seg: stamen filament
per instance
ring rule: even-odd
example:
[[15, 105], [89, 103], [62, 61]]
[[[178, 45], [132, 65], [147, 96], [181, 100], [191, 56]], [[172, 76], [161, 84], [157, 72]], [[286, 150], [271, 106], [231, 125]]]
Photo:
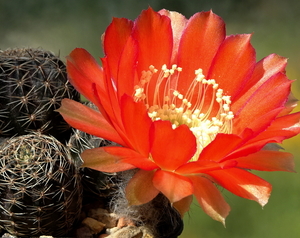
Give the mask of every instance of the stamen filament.
[[181, 68], [174, 64], [169, 70], [165, 64], [161, 67], [154, 90], [153, 101], [149, 101], [149, 87], [151, 78], [159, 71], [151, 65], [147, 71], [143, 71], [139, 84], [135, 86], [133, 96], [135, 101], [142, 101], [148, 106], [148, 114], [153, 121], [158, 120], [168, 120], [172, 123], [172, 127], [175, 128], [183, 124], [187, 125], [196, 137], [197, 141], [197, 151], [191, 160], [197, 160], [199, 155], [204, 148], [215, 138], [218, 133], [232, 133], [232, 129], [233, 125], [232, 121], [234, 117], [233, 113], [230, 109], [231, 100], [229, 96], [223, 94], [223, 90], [219, 88], [219, 86], [214, 79], [205, 79], [202, 69], [195, 70], [195, 77], [188, 89], [183, 94], [176, 89], [182, 67]]

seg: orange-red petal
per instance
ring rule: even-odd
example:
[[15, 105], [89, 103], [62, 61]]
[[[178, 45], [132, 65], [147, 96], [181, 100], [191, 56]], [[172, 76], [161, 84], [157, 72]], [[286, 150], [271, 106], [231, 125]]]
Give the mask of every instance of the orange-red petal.
[[[148, 9], [142, 12], [135, 22], [132, 36], [137, 41], [139, 54], [138, 52], [137, 67], [138, 77], [141, 77], [143, 71], [149, 70], [149, 66], [153, 65], [156, 69], [160, 70], [165, 63], [169, 67], [172, 55], [173, 40], [171, 24], [170, 19], [166, 16], [160, 14], [154, 11], [150, 7]], [[153, 104], [153, 97], [156, 87], [157, 80], [159, 73], [153, 75], [148, 85], [148, 96], [149, 104]], [[160, 95], [163, 95], [163, 86], [159, 89], [162, 91]]]
[[175, 173], [161, 170], [157, 170], [159, 171], [156, 171], [153, 178], [153, 182], [154, 186], [168, 198], [171, 203], [179, 201], [184, 198], [192, 194], [193, 194], [193, 188], [191, 180], [189, 178], [179, 175]]
[[124, 155], [123, 153], [122, 156], [121, 156], [110, 153], [106, 149], [106, 147], [101, 147], [97, 148], [84, 150], [81, 156], [84, 162], [82, 166], [92, 168], [92, 169], [110, 173], [114, 172], [118, 172], [128, 170], [135, 168], [132, 164], [124, 163], [122, 160], [130, 155], [131, 157], [136, 156], [133, 158], [139, 159], [140, 155], [133, 151], [129, 152], [129, 151]]
[[236, 168], [231, 168], [229, 169], [212, 171], [206, 173], [211, 176], [212, 176], [217, 183], [234, 194], [238, 196], [258, 202], [259, 204], [263, 206], [267, 203], [272, 189], [271, 184], [267, 182], [259, 177], [245, 170]]
[[196, 151], [196, 138], [190, 130], [187, 125], [182, 125], [173, 130], [171, 121], [154, 121], [152, 125], [150, 133], [150, 144], [151, 148], [150, 152], [153, 159], [157, 165], [163, 169], [172, 171], [177, 169], [180, 166], [190, 160]]
[[237, 148], [242, 142], [242, 138], [236, 135], [232, 134], [223, 134], [219, 133], [213, 141], [208, 145], [204, 148], [200, 155], [198, 160], [209, 160], [216, 161], [216, 162], [220, 161], [229, 154]]
[[190, 176], [189, 178], [192, 180], [194, 189], [194, 193], [198, 202], [202, 208], [204, 212], [214, 219], [218, 221], [223, 223], [224, 227], [225, 225], [225, 218], [229, 215], [230, 209], [230, 207], [223, 197], [221, 193], [216, 187], [208, 178], [199, 176]]
[[136, 64], [138, 52], [137, 51], [137, 44], [135, 40], [131, 37], [129, 37], [120, 56], [120, 59], [119, 64], [117, 70], [117, 80], [116, 82], [117, 92], [119, 100], [124, 94], [133, 95], [134, 93], [134, 86], [138, 84], [137, 76], [135, 75], [136, 69]]
[[165, 9], [163, 9], [158, 12], [158, 13], [162, 15], [164, 15], [170, 18], [171, 22], [172, 31], [173, 35], [173, 44], [172, 55], [171, 64], [176, 63], [177, 59], [179, 43], [184, 29], [188, 21], [183, 15], [177, 12], [173, 11], [169, 11]]
[[300, 112], [295, 113], [291, 114], [285, 116], [279, 117], [275, 119], [267, 130], [263, 132], [254, 139], [258, 140], [263, 139], [265, 138], [280, 137], [283, 139], [275, 141], [279, 143], [284, 139], [286, 139], [294, 136], [300, 133]]
[[152, 122], [149, 116], [145, 105], [141, 102], [134, 102], [133, 98], [125, 94], [121, 99], [121, 116], [128, 140], [128, 144], [137, 151], [144, 156], [147, 157], [149, 156], [150, 145], [149, 140], [149, 133]]
[[[248, 101], [242, 109], [238, 112], [237, 119], [234, 120], [234, 129], [233, 133], [238, 133], [252, 123], [253, 118], [257, 118], [271, 111], [284, 106], [284, 105], [287, 100], [289, 94], [292, 81], [288, 80], [286, 76], [282, 73], [278, 73], [272, 77], [265, 82], [255, 93]], [[272, 92], [272, 96], [266, 96], [266, 92]]]
[[[112, 22], [111, 23], [107, 28], [103, 37], [103, 46], [105, 55], [108, 56], [108, 62], [112, 77], [113, 80], [116, 80], [119, 70], [120, 59], [123, 53], [124, 48], [131, 34], [133, 26], [133, 22], [127, 19], [123, 18], [113, 18]], [[125, 72], [122, 73], [126, 73], [126, 70]], [[129, 66], [128, 69], [130, 68]]]
[[248, 169], [251, 169], [265, 171], [280, 171], [295, 172], [294, 168], [294, 164], [293, 155], [287, 152], [275, 151], [262, 150], [253, 154], [247, 155], [249, 156], [239, 158], [235, 161], [237, 161], [237, 167]]
[[280, 72], [284, 72], [287, 63], [287, 59], [278, 55], [274, 54], [272, 54], [268, 56], [259, 61], [255, 66], [255, 68], [251, 77], [245, 84], [243, 89], [240, 93], [238, 98], [232, 102], [231, 109], [235, 112], [239, 111], [242, 107], [251, 97], [259, 87], [274, 75]]
[[152, 181], [155, 171], [149, 171], [139, 170], [133, 177], [129, 182], [126, 188], [126, 197], [128, 201], [129, 205], [139, 205], [144, 204], [151, 201], [152, 200], [158, 195], [159, 191], [154, 186]]
[[97, 100], [94, 97], [94, 92], [92, 84], [96, 84], [103, 85], [103, 70], [92, 56], [85, 49], [75, 48], [70, 54], [67, 58], [67, 69], [69, 80], [76, 89], [88, 99], [96, 104]]
[[234, 167], [236, 167], [237, 163], [237, 161], [233, 160], [226, 160], [223, 162], [216, 162], [212, 160], [201, 160], [194, 162], [190, 162], [186, 164], [185, 164], [177, 169], [176, 168], [176, 173], [186, 176], [209, 172], [209, 171], [226, 169]]
[[[132, 36], [135, 38], [138, 44], [139, 53], [138, 58], [138, 72], [140, 73], [144, 70], [148, 70], [149, 66], [152, 65], [158, 69], [160, 69], [164, 63], [168, 65], [171, 59], [173, 43], [172, 29], [170, 19], [166, 16], [161, 15], [150, 8], [143, 11], [136, 20], [135, 23]], [[155, 85], [156, 81], [151, 84]]]
[[178, 88], [179, 92], [185, 94], [192, 82], [195, 77], [195, 70], [201, 68], [205, 76], [207, 76], [208, 71], [214, 57], [225, 37], [225, 24], [223, 20], [218, 16], [211, 11], [203, 12], [197, 13], [189, 19], [185, 29], [182, 35], [178, 51], [178, 58], [177, 65], [183, 68], [178, 81]]
[[[112, 76], [110, 72], [109, 67], [108, 59], [109, 58], [105, 57], [101, 59], [102, 63], [104, 72], [104, 80], [103, 84], [104, 84], [103, 88], [96, 85], [96, 87], [98, 95], [98, 100], [101, 101], [102, 106], [108, 115], [112, 123], [115, 126], [122, 129], [120, 114], [120, 103], [117, 94], [117, 90], [112, 80]], [[103, 101], [103, 95], [107, 97], [106, 101]]]
[[283, 107], [279, 107], [265, 113], [261, 115], [258, 115], [252, 122], [248, 124], [248, 128], [250, 128], [254, 133], [256, 135], [266, 130], [276, 118], [280, 113], [283, 109]]
[[94, 110], [82, 104], [69, 99], [62, 99], [61, 107], [57, 110], [69, 124], [73, 127], [90, 134], [113, 141], [119, 144], [124, 145], [124, 141], [122, 140], [117, 132], [105, 119], [100, 112]]
[[181, 217], [183, 217], [185, 213], [189, 211], [190, 210], [190, 206], [193, 200], [193, 195], [189, 195], [191, 196], [188, 196], [178, 201], [173, 203], [172, 206], [180, 213]]
[[148, 158], [148, 156], [146, 157], [140, 154], [134, 150], [124, 147], [105, 147], [104, 150], [107, 153], [111, 155], [113, 155], [120, 158], [120, 162], [133, 165], [135, 167], [145, 170], [151, 170], [156, 169], [159, 167], [157, 165]]
[[219, 84], [219, 88], [223, 89], [225, 94], [231, 96], [233, 100], [242, 88], [244, 83], [248, 80], [252, 73], [256, 62], [255, 55], [255, 51], [250, 43], [250, 39], [251, 35], [233, 35], [229, 36], [224, 40], [217, 53], [211, 65], [208, 75], [208, 79], [215, 79], [218, 84]]

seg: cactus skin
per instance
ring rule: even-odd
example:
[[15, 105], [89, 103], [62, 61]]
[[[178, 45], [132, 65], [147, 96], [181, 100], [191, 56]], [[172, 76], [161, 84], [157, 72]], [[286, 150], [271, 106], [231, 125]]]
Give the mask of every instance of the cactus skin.
[[9, 136], [21, 135], [36, 131], [46, 134], [52, 135], [62, 142], [67, 141], [71, 132], [71, 128], [63, 119], [59, 113], [53, 110], [59, 108], [62, 98], [70, 98], [79, 102], [80, 97], [79, 94], [67, 80], [66, 68], [64, 63], [50, 52], [39, 49], [28, 49], [9, 49], [4, 51], [0, 51], [0, 136], [11, 137]]
[[80, 181], [81, 177], [77, 168], [72, 160], [69, 152], [66, 147], [53, 137], [35, 133], [12, 138], [2, 143], [0, 151], [0, 226], [12, 234], [19, 237], [26, 236], [38, 236], [42, 235], [63, 236], [69, 235], [81, 212], [82, 200], [82, 187]]

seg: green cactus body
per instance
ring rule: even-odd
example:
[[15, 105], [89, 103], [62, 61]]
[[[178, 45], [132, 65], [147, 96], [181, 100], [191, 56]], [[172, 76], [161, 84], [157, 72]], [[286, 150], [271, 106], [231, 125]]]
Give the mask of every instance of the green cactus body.
[[0, 136], [5, 137], [27, 134], [33, 131], [37, 131], [42, 133], [52, 135], [62, 142], [68, 141], [71, 131], [69, 126], [55, 109], [59, 108], [62, 98], [69, 98], [79, 101], [79, 94], [67, 80], [66, 68], [64, 63], [50, 52], [39, 49], [8, 49], [10, 50], [0, 51]]
[[82, 201], [82, 187], [80, 181], [81, 177], [77, 168], [71, 159], [71, 156], [66, 147], [53, 137], [35, 133], [12, 138], [1, 144], [0, 151], [0, 226], [13, 235], [19, 236], [37, 236], [42, 235], [63, 236], [67, 235], [72, 231], [73, 225], [79, 217], [81, 211]]

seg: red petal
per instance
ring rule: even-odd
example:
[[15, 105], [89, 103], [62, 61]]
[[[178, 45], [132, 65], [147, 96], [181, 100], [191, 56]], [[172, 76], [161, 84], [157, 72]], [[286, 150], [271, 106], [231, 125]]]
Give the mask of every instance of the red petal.
[[113, 79], [116, 80], [118, 75], [120, 59], [124, 49], [125, 45], [130, 37], [133, 26], [133, 22], [127, 19], [123, 18], [113, 18], [112, 22], [108, 27], [105, 32], [105, 34], [103, 38], [103, 42], [104, 52], [107, 57], [108, 55], [108, 62], [111, 74]]
[[193, 187], [191, 182], [189, 178], [170, 172], [165, 171], [161, 170], [158, 170], [154, 175], [153, 179], [153, 183], [156, 188], [160, 191], [169, 199], [171, 203], [179, 201], [184, 198], [188, 196], [193, 194]]
[[[98, 97], [101, 102], [104, 109], [109, 116], [112, 122], [120, 127], [120, 109], [119, 100], [117, 96], [117, 92], [114, 84], [113, 84], [109, 68], [108, 59], [106, 56], [105, 58], [101, 58], [102, 63], [104, 71], [104, 85], [103, 89], [100, 87], [96, 87], [98, 95]], [[105, 96], [106, 94], [108, 98], [106, 103], [102, 102], [102, 97]]]
[[277, 118], [273, 122], [269, 128], [264, 132], [259, 135], [259, 137], [265, 138], [269, 136], [270, 136], [271, 132], [273, 135], [280, 136], [284, 136], [285, 139], [292, 137], [300, 133], [300, 112], [296, 112], [298, 113], [295, 113]]
[[253, 139], [244, 144], [239, 148], [226, 157], [223, 161], [231, 160], [232, 159], [236, 159], [242, 157], [247, 156], [251, 154], [255, 153], [259, 151], [265, 146], [269, 143], [277, 143], [276, 139], [279, 137], [282, 138], [279, 136], [276, 138], [277, 137], [271, 138], [265, 138], [261, 140], [259, 140], [256, 138]]
[[235, 100], [232, 104], [231, 109], [234, 111], [239, 111], [239, 110], [249, 99], [255, 91], [259, 89], [260, 86], [267, 81], [271, 77], [279, 72], [284, 72], [287, 63], [287, 59], [283, 57], [279, 56], [275, 54], [271, 54], [260, 61], [256, 64], [252, 77], [247, 82], [244, 87], [244, 88], [240, 94], [239, 98]]
[[118, 95], [119, 99], [124, 93], [131, 95], [133, 92], [133, 88], [138, 83], [134, 81], [135, 66], [137, 59], [137, 46], [135, 40], [131, 37], [131, 33], [133, 26], [133, 22], [123, 18], [122, 19], [114, 18], [112, 22], [105, 32], [104, 41], [104, 50], [107, 57], [107, 61], [109, 66], [110, 71], [112, 80], [116, 83], [118, 90]]
[[149, 157], [149, 133], [150, 127], [152, 122], [149, 116], [145, 105], [141, 102], [134, 102], [133, 98], [125, 94], [121, 99], [121, 115], [123, 123], [126, 133], [126, 135], [132, 148], [133, 148], [145, 157]]
[[220, 47], [217, 54], [214, 59], [208, 75], [208, 79], [215, 79], [218, 84], [219, 84], [219, 88], [223, 89], [225, 94], [234, 98], [247, 80], [251, 75], [254, 68], [256, 62], [255, 55], [255, 51], [250, 43], [250, 39], [251, 35], [248, 35], [233, 35], [226, 38]]
[[[141, 76], [142, 71], [149, 70], [149, 66], [153, 65], [156, 69], [160, 70], [165, 63], [169, 67], [172, 55], [173, 40], [172, 31], [170, 20], [167, 16], [163, 16], [149, 8], [148, 10], [143, 11], [139, 17], [137, 18], [133, 32], [133, 36], [137, 43], [139, 52], [138, 57], [138, 63], [137, 67], [138, 77], [142, 77]], [[148, 96], [149, 104], [152, 105], [153, 103], [153, 95], [155, 94], [157, 83], [157, 79], [160, 73], [155, 73], [148, 84]], [[162, 86], [160, 87], [161, 95], [165, 95], [163, 93], [164, 87]]]
[[221, 193], [212, 182], [208, 179], [204, 177], [198, 176], [190, 176], [189, 178], [192, 180], [194, 189], [194, 193], [196, 197], [198, 202], [201, 206], [205, 213], [207, 214], [215, 220], [222, 222], [225, 227], [225, 218], [229, 215], [230, 209], [230, 207], [224, 199]]
[[212, 176], [216, 181], [220, 185], [231, 192], [238, 196], [258, 202], [260, 205], [264, 206], [268, 201], [271, 191], [271, 185], [267, 182], [259, 177], [248, 172], [244, 170], [235, 168], [230, 168], [232, 169], [221, 170], [209, 172], [207, 174]]
[[[283, 107], [280, 107], [273, 110], [272, 110], [260, 115], [256, 115], [258, 116], [254, 118], [252, 118], [251, 122], [249, 119], [249, 123], [246, 128], [250, 128], [253, 132], [252, 136], [255, 136], [260, 133], [266, 130], [279, 114], [283, 109]], [[235, 125], [239, 126], [238, 124], [240, 121], [238, 118], [235, 122], [233, 128]]]
[[153, 185], [152, 181], [154, 173], [154, 171], [149, 171], [139, 170], [133, 177], [129, 182], [126, 188], [126, 197], [128, 201], [129, 205], [139, 205], [144, 204], [151, 201], [152, 200], [157, 196], [159, 192]]
[[105, 120], [101, 113], [90, 108], [82, 104], [69, 99], [62, 99], [61, 107], [57, 110], [69, 124], [73, 127], [90, 134], [110, 140], [122, 145], [125, 145], [124, 141], [120, 137], [116, 130]]
[[88, 99], [96, 104], [97, 101], [94, 96], [93, 84], [98, 84], [103, 87], [103, 72], [101, 68], [94, 58], [85, 50], [80, 48], [77, 48], [71, 52], [71, 53], [67, 58], [67, 66], [68, 76], [70, 81], [75, 88]]
[[190, 210], [190, 206], [193, 200], [193, 196], [191, 195], [189, 196], [188, 196], [178, 201], [173, 203], [172, 205], [180, 214], [183, 219], [184, 215], [184, 214]]
[[263, 150], [256, 153], [249, 155], [245, 157], [238, 158], [237, 161], [238, 162], [237, 167], [248, 169], [251, 169], [265, 171], [280, 171], [295, 172], [294, 168], [294, 164], [293, 155], [289, 153], [277, 151], [273, 151]]
[[180, 42], [181, 36], [186, 25], [188, 20], [183, 15], [179, 13], [174, 11], [170, 11], [163, 9], [159, 11], [159, 14], [164, 15], [169, 17], [171, 21], [171, 25], [173, 34], [173, 43], [172, 58], [171, 62], [173, 63], [177, 63], [176, 62], [178, 51], [179, 44]]
[[231, 134], [217, 134], [216, 138], [208, 145], [204, 148], [199, 157], [199, 161], [201, 160], [205, 160], [220, 161], [233, 151], [241, 144], [242, 140], [239, 136]]
[[237, 117], [234, 121], [234, 129], [233, 133], [236, 134], [238, 133], [248, 126], [252, 122], [254, 118], [260, 117], [262, 115], [280, 107], [283, 107], [287, 99], [290, 92], [290, 88], [292, 81], [288, 80], [284, 74], [278, 73], [266, 81], [255, 93], [248, 101], [246, 105], [237, 112]]
[[137, 152], [131, 149], [126, 148], [122, 147], [106, 147], [104, 148], [105, 152], [106, 152], [112, 155], [119, 157], [121, 162], [133, 165], [135, 167], [145, 170], [151, 170], [156, 169], [159, 167], [147, 157], [145, 157]]
[[138, 84], [137, 79], [135, 74], [136, 70], [137, 52], [137, 46], [135, 40], [131, 37], [130, 36], [127, 42], [124, 47], [123, 51], [120, 57], [120, 61], [118, 66], [117, 79], [117, 91], [119, 100], [124, 94], [133, 95], [134, 93], [134, 86]]
[[176, 169], [183, 164], [190, 160], [196, 151], [196, 140], [194, 135], [186, 125], [182, 125], [176, 128], [177, 129], [172, 129], [172, 124], [168, 121], [154, 121], [150, 133], [150, 142], [151, 150], [150, 152], [155, 163], [163, 169], [172, 171]]
[[185, 94], [192, 82], [195, 77], [195, 70], [201, 68], [207, 77], [208, 70], [214, 57], [225, 37], [225, 24], [221, 18], [210, 11], [207, 12], [203, 12], [197, 13], [189, 19], [189, 20], [181, 38], [178, 55], [178, 60], [177, 65], [183, 68], [182, 72], [180, 74], [180, 78], [178, 81], [178, 88], [179, 92]]
[[236, 158], [250, 154], [258, 151], [268, 143], [280, 143], [284, 140], [295, 136], [300, 133], [300, 112], [292, 114], [277, 118], [273, 122], [266, 130], [246, 143], [240, 148], [231, 155], [227, 158]]
[[221, 163], [209, 160], [198, 160], [200, 161], [192, 162], [188, 163], [176, 169], [176, 173], [180, 174], [184, 176], [191, 175], [199, 174], [200, 173], [204, 173], [215, 170], [227, 169], [228, 168], [236, 167], [237, 163], [235, 160], [227, 160]]
[[[100, 148], [89, 149], [84, 151], [81, 155], [82, 158], [84, 162], [83, 167], [88, 167], [97, 170], [110, 173], [123, 171], [135, 168], [136, 167], [130, 164], [126, 163], [125, 164], [122, 160], [123, 158], [117, 155], [111, 154], [106, 151], [106, 147], [98, 147]], [[136, 154], [137, 158], [138, 160], [140, 155]], [[131, 157], [133, 156], [134, 152], [131, 152]], [[128, 156], [127, 153], [124, 157]], [[120, 147], [115, 147], [118, 148]]]
[[133, 31], [133, 36], [138, 43], [139, 53], [138, 64], [138, 71], [140, 73], [144, 70], [148, 70], [149, 66], [152, 65], [159, 69], [165, 64], [169, 65], [170, 59], [171, 59], [173, 43], [172, 30], [169, 18], [161, 15], [150, 8], [143, 11], [137, 19]]

